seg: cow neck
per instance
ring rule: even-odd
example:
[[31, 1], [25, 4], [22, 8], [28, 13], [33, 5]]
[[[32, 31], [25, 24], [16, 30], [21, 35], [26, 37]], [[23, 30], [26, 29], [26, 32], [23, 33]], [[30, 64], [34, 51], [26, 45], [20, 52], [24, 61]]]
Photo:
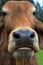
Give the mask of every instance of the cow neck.
[[16, 61], [16, 65], [38, 65], [37, 62], [36, 57], [31, 58], [30, 59], [28, 58], [17, 58]]
[[17, 58], [16, 61], [16, 65], [28, 65], [28, 59], [26, 58]]

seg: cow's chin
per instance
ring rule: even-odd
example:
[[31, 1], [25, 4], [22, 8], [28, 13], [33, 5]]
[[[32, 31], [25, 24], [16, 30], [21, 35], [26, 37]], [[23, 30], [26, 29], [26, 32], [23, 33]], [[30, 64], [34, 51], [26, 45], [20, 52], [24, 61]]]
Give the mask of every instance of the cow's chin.
[[22, 47], [24, 48], [19, 48], [15, 50], [12, 54], [15, 58], [28, 58], [33, 57], [34, 53], [35, 53], [33, 49], [29, 48], [26, 48]]

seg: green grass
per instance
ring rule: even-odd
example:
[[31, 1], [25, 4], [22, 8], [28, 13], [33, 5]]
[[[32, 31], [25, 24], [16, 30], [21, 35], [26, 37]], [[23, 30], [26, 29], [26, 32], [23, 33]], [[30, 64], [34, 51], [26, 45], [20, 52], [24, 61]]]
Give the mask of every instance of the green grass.
[[38, 54], [37, 52], [36, 55], [38, 63], [38, 65], [43, 65], [43, 50], [39, 50]]

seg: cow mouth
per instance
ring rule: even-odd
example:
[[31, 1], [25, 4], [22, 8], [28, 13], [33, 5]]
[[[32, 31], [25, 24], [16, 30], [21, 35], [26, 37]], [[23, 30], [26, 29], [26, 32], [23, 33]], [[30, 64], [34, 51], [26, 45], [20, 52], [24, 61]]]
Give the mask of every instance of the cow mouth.
[[16, 50], [20, 51], [18, 50], [23, 51], [28, 51], [26, 50], [30, 51], [35, 49], [28, 47], [20, 47], [15, 49]]
[[25, 47], [20, 47], [22, 48], [18, 48], [18, 50], [31, 50], [31, 48]]
[[17, 58], [17, 57], [24, 58], [28, 58], [33, 56], [35, 52], [36, 51], [32, 48], [24, 47], [18, 47], [20, 48], [16, 48], [13, 52], [12, 55]]

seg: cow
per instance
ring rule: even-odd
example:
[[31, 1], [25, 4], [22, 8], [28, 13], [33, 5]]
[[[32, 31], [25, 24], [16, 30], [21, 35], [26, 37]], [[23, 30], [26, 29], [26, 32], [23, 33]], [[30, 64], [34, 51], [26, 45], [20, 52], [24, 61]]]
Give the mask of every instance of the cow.
[[0, 17], [0, 65], [38, 65], [36, 58], [36, 54], [34, 53], [38, 52], [39, 48], [43, 50], [43, 23], [42, 23], [38, 20], [36, 18], [34, 15], [34, 14], [36, 11], [36, 9], [33, 4], [27, 1], [9, 1], [5, 3], [2, 8], [2, 15]]

